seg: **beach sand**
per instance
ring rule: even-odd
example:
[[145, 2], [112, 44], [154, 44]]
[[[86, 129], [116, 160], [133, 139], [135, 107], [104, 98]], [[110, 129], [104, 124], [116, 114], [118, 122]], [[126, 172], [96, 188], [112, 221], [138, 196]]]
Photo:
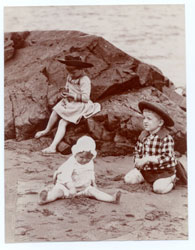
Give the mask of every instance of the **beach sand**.
[[[121, 201], [118, 205], [109, 203], [101, 202], [94, 199], [84, 198], [63, 199], [43, 206], [37, 205], [38, 193], [43, 186], [52, 185], [52, 176], [54, 172], [69, 156], [58, 154], [48, 156], [44, 156], [39, 152], [34, 152], [29, 149], [26, 142], [16, 142], [12, 140], [5, 141], [5, 239], [6, 243], [15, 242], [40, 242], [51, 241], [55, 242], [76, 241], [123, 240], [184, 240], [188, 239], [188, 217], [187, 188], [179, 184], [170, 193], [163, 195], [159, 195], [152, 192], [151, 186], [146, 183], [135, 185], [128, 185], [123, 182], [123, 177], [133, 166], [133, 161], [132, 156], [104, 157], [96, 157], [95, 162], [96, 181], [98, 188], [106, 192], [112, 194], [119, 190], [122, 192]], [[184, 156], [181, 159], [186, 166], [186, 159]]]

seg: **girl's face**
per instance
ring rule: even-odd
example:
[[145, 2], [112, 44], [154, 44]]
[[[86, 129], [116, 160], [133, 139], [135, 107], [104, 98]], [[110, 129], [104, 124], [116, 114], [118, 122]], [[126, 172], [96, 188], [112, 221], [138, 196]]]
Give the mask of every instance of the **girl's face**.
[[92, 152], [84, 151], [82, 152], [80, 152], [75, 155], [75, 158], [78, 163], [82, 165], [84, 165], [88, 163], [92, 160], [93, 156], [94, 155], [90, 153]]
[[66, 69], [71, 77], [74, 79], [75, 79], [81, 76], [83, 71], [81, 70], [83, 69], [79, 69], [73, 66], [66, 66]]
[[159, 115], [154, 112], [150, 111], [151, 110], [144, 109], [143, 112], [144, 119], [143, 120], [143, 125], [145, 130], [152, 134], [154, 132], [158, 130], [163, 126], [164, 122]]

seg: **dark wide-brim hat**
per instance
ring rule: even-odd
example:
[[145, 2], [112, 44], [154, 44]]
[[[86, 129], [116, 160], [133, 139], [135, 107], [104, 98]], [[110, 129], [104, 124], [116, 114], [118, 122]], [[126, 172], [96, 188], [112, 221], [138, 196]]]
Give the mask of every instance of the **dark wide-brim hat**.
[[144, 101], [140, 101], [142, 102], [139, 102], [138, 106], [141, 112], [143, 113], [143, 110], [146, 109], [150, 110], [158, 114], [164, 121], [165, 126], [171, 127], [174, 126], [174, 122], [168, 113], [165, 109], [164, 106], [159, 103], [150, 102]]
[[57, 59], [59, 62], [64, 64], [68, 66], [73, 66], [80, 69], [84, 68], [88, 68], [93, 67], [93, 64], [85, 62], [84, 62], [80, 56], [74, 56], [68, 55], [70, 56], [65, 56], [65, 59]]

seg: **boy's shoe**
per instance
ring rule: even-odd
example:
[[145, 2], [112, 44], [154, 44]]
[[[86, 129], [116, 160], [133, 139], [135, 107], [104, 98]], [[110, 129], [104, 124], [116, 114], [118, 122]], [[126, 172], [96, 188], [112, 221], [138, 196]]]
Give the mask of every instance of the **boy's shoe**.
[[188, 181], [187, 171], [186, 170], [182, 163], [179, 161], [178, 162], [176, 166], [176, 176], [180, 181], [183, 185], [187, 185]]

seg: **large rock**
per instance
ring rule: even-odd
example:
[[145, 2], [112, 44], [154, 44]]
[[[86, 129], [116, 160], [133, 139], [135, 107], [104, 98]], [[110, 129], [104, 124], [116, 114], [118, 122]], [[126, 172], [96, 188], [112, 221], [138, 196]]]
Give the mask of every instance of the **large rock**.
[[4, 90], [4, 95], [5, 113], [4, 117], [5, 135], [5, 139], [10, 139], [15, 138], [16, 135], [15, 130], [14, 114], [13, 107], [10, 97], [11, 97], [10, 90], [11, 92], [11, 88], [5, 87]]
[[4, 40], [4, 60], [5, 62], [12, 58], [15, 54], [16, 50], [24, 47], [25, 45], [25, 40], [30, 33], [31, 32], [13, 32], [11, 33], [5, 33]]
[[[140, 88], [141, 89], [128, 92], [118, 95], [114, 95], [105, 99], [100, 101], [102, 108], [102, 110], [94, 116], [86, 120], [84, 120], [75, 128], [71, 126], [65, 138], [65, 142], [70, 145], [74, 144], [80, 135], [84, 134], [88, 134], [96, 140], [99, 151], [104, 155], [109, 155], [112, 151], [112, 155], [130, 154], [134, 151], [134, 146], [138, 136], [143, 129], [142, 122], [142, 115], [138, 108], [138, 102], [142, 100], [161, 102], [169, 111], [175, 122], [175, 126], [169, 130], [175, 141], [175, 150], [181, 153], [185, 153], [186, 149], [186, 125], [184, 121], [186, 120], [186, 113], [175, 103], [164, 94], [155, 88], [153, 87]], [[67, 151], [67, 144], [65, 148]]]
[[77, 126], [70, 124], [66, 136], [65, 146], [60, 146], [61, 151], [68, 148], [80, 135], [88, 133], [95, 138], [99, 149], [106, 154], [125, 154], [132, 151], [137, 137], [141, 130], [141, 116], [137, 108], [137, 103], [143, 99], [159, 101], [164, 103], [168, 108], [176, 121], [176, 126], [170, 131], [181, 146], [178, 150], [182, 152], [186, 150], [185, 98], [176, 93], [174, 84], [167, 79], [158, 68], [144, 63], [134, 58], [120, 50], [101, 37], [90, 35], [76, 31], [32, 31], [34, 32], [5, 33], [5, 139], [15, 138], [21, 140], [32, 138], [36, 131], [44, 127], [49, 117], [52, 108], [59, 99], [60, 93], [60, 89], [64, 87], [67, 74], [63, 65], [56, 60], [62, 58], [67, 54], [72, 53], [81, 55], [85, 60], [94, 64], [94, 67], [85, 71], [92, 80], [92, 85], [91, 100], [100, 102], [102, 106], [102, 111], [92, 118], [83, 121]]
[[26, 82], [22, 82], [14, 87], [15, 88], [10, 88], [10, 97], [12, 104], [14, 116], [14, 120], [15, 132], [18, 140], [22, 140], [34, 136], [35, 129], [40, 128], [40, 123], [45, 122], [45, 117], [49, 116], [49, 112], [47, 104], [47, 78], [41, 74], [37, 74], [32, 77]]

